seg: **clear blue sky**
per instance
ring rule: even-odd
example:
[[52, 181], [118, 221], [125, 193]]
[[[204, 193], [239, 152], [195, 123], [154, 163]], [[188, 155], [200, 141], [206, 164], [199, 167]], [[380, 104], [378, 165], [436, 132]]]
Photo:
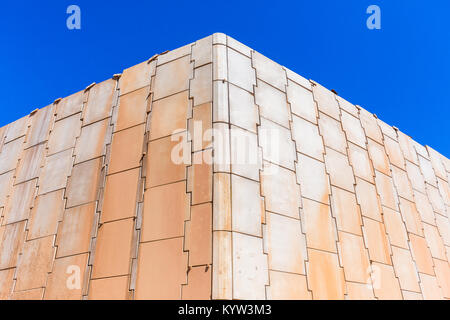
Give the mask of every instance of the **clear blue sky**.
[[[341, 96], [375, 113], [385, 122], [396, 126], [422, 144], [428, 144], [450, 158], [450, 137], [449, 130], [450, 108], [449, 96], [450, 86], [450, 1], [390, 0], [356, 0], [336, 1], [332, 0], [250, 1], [138, 1], [46, 0], [40, 1], [2, 1], [0, 24], [2, 75], [0, 82], [1, 99], [0, 127], [36, 109], [46, 106], [56, 98], [65, 96], [82, 89], [92, 82], [99, 82], [162, 51], [179, 47], [215, 32], [226, 33], [292, 70], [337, 91]], [[71, 3], [81, 7], [81, 30], [67, 30], [66, 25], [66, 9]], [[366, 26], [366, 7], [376, 3], [381, 9], [381, 30], [369, 30]]]

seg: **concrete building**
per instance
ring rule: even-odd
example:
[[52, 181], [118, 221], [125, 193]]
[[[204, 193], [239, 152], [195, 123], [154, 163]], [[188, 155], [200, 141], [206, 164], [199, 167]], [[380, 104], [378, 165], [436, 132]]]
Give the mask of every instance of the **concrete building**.
[[188, 45], [153, 57], [106, 80], [38, 110], [0, 129], [0, 299], [450, 299], [450, 161], [432, 148], [422, 146], [395, 127], [390, 126], [366, 110], [347, 101], [313, 81], [307, 80], [226, 35], [217, 33]]

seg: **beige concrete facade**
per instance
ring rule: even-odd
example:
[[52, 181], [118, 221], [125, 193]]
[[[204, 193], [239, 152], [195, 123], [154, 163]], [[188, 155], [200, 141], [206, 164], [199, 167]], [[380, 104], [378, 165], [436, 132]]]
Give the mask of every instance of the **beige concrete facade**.
[[40, 109], [0, 129], [0, 299], [450, 299], [450, 160], [429, 147], [424, 147], [364, 109], [347, 101], [315, 82], [306, 79], [224, 34], [217, 33], [188, 45], [151, 58], [104, 81]]

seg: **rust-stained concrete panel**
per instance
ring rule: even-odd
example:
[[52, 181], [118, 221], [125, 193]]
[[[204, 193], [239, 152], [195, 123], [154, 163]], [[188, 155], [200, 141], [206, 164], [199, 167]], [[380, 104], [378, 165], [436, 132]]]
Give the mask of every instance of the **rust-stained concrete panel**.
[[122, 74], [62, 99], [0, 129], [0, 299], [450, 299], [450, 160], [428, 146], [424, 147], [364, 109], [347, 101], [315, 82], [306, 79], [223, 34], [217, 33], [124, 70]]

